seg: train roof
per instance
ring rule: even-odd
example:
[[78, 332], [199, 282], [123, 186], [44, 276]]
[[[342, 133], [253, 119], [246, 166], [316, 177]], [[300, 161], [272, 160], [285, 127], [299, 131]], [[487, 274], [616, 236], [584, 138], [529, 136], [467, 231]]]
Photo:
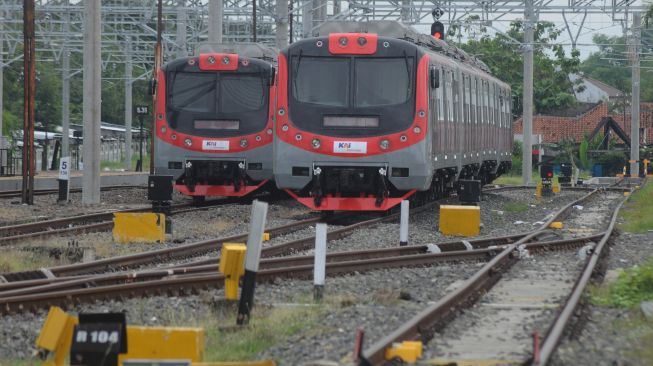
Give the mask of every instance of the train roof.
[[485, 63], [475, 57], [470, 55], [463, 50], [442, 40], [437, 40], [433, 37], [419, 32], [410, 26], [396, 21], [388, 20], [378, 20], [376, 21], [363, 22], [353, 21], [329, 21], [321, 24], [314, 30], [313, 35], [318, 37], [327, 36], [332, 33], [374, 33], [380, 36], [405, 40], [444, 55], [451, 58], [480, 69], [489, 74], [490, 70]]
[[197, 56], [202, 53], [210, 53], [214, 52], [219, 53], [234, 53], [244, 57], [259, 59], [272, 63], [276, 63], [278, 50], [272, 47], [258, 43], [249, 42], [233, 43], [226, 44], [224, 43], [214, 43], [206, 42], [198, 45], [195, 52]]

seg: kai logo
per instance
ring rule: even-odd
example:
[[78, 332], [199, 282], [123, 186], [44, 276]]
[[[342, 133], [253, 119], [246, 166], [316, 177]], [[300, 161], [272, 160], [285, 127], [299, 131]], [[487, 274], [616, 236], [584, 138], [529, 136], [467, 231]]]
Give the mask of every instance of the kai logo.
[[203, 140], [202, 149], [205, 150], [221, 151], [225, 151], [229, 150], [229, 141], [227, 140]]
[[367, 152], [367, 142], [355, 141], [334, 141], [333, 152], [338, 153], [366, 154]]

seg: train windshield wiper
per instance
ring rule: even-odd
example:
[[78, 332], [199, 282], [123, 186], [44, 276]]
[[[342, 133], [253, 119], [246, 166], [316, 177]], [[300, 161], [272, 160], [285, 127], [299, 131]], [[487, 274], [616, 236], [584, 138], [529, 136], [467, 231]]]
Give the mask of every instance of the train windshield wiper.
[[404, 55], [404, 59], [406, 67], [407, 76], [408, 84], [407, 93], [407, 97], [410, 97], [411, 93], [411, 85], [412, 87], [411, 76], [410, 67], [411, 63], [407, 54], [405, 50], [403, 52]]
[[297, 57], [297, 61], [292, 71], [293, 72], [293, 76], [292, 85], [294, 94], [296, 94], [297, 90], [296, 89], [296, 82], [301, 61], [302, 55], [303, 50], [300, 50], [298, 55]]

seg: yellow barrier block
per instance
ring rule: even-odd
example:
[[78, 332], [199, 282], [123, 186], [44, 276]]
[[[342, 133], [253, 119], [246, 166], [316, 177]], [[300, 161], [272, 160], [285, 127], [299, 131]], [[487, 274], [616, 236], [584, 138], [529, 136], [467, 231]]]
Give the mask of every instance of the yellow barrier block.
[[222, 247], [219, 266], [219, 271], [225, 275], [225, 298], [229, 300], [238, 300], [238, 291], [239, 279], [244, 273], [244, 262], [246, 251], [246, 245], [241, 243], [224, 243]]
[[480, 234], [480, 208], [475, 206], [443, 205], [440, 206], [439, 229], [441, 233], [445, 235], [466, 236], [475, 236]]
[[71, 349], [74, 328], [78, 321], [76, 317], [69, 315], [58, 307], [51, 307], [38, 338], [36, 342], [37, 348], [46, 350], [51, 353], [52, 358], [44, 361], [43, 365], [59, 366], [64, 365]]
[[624, 192], [623, 193], [623, 194], [625, 197], [630, 196], [630, 192], [626, 191]]
[[208, 362], [192, 363], [191, 366], [276, 366], [276, 362], [272, 360], [262, 360], [260, 361], [248, 361], [226, 362]]
[[564, 225], [562, 222], [556, 221], [558, 222], [552, 222], [549, 226], [550, 228], [557, 229], [561, 229], [565, 226]]
[[270, 239], [270, 234], [268, 232], [264, 232], [262, 239], [264, 241], [269, 241]]
[[159, 242], [161, 243], [165, 241], [165, 215], [158, 213], [114, 213], [114, 219], [113, 238], [115, 242], [119, 243], [144, 242]]
[[166, 360], [176, 359], [177, 360], [184, 359], [193, 362], [202, 362], [204, 351], [204, 330], [200, 328], [172, 327], [153, 327], [127, 326], [127, 347], [128, 353], [119, 355], [119, 365], [122, 365], [124, 361], [129, 360], [149, 359]]
[[541, 182], [539, 183], [537, 183], [536, 188], [536, 197], [541, 197], [542, 195], [542, 186]]
[[555, 193], [559, 193], [561, 190], [561, 188], [559, 184], [553, 184], [552, 188], [552, 192]]
[[396, 358], [400, 358], [404, 362], [411, 363], [415, 363], [418, 358], [422, 356], [422, 351], [423, 347], [422, 342], [418, 341], [403, 341], [405, 342], [393, 344], [390, 348], [386, 349], [385, 354], [386, 360], [391, 360]]

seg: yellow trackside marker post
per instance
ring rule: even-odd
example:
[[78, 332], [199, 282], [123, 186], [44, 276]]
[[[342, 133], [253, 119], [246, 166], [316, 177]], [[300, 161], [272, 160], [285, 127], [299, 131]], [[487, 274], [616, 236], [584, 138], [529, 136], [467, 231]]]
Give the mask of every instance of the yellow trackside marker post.
[[114, 213], [114, 219], [113, 238], [115, 242], [120, 243], [143, 242], [159, 242], [161, 243], [165, 241], [165, 215], [160, 213]]
[[386, 349], [385, 354], [386, 360], [392, 360], [398, 358], [407, 363], [415, 363], [418, 358], [422, 356], [423, 346], [421, 341], [403, 341], [405, 342], [393, 344], [390, 348]]
[[65, 361], [68, 356], [71, 347], [74, 328], [77, 323], [77, 318], [69, 315], [58, 307], [51, 307], [38, 338], [36, 342], [37, 348], [45, 350], [53, 355], [51, 359], [46, 359], [43, 364], [45, 366], [59, 366], [64, 365]]
[[561, 190], [561, 186], [557, 183], [556, 183], [552, 185], [552, 192], [555, 193], [559, 193]]
[[542, 183], [540, 182], [541, 183], [537, 183], [536, 188], [536, 197], [540, 198], [542, 195]]
[[238, 300], [238, 290], [240, 277], [244, 274], [244, 261], [247, 248], [245, 244], [241, 243], [224, 243], [222, 247], [219, 266], [219, 270], [225, 277], [225, 296], [227, 300]]
[[630, 192], [626, 191], [622, 193], [624, 194], [623, 195], [626, 197], [630, 195]]
[[475, 236], [480, 234], [480, 208], [477, 206], [443, 205], [440, 206], [439, 229], [441, 233], [445, 235], [462, 236]]
[[263, 236], [262, 240], [265, 241], [269, 241], [270, 239], [270, 234], [267, 232], [266, 231], [263, 235]]

